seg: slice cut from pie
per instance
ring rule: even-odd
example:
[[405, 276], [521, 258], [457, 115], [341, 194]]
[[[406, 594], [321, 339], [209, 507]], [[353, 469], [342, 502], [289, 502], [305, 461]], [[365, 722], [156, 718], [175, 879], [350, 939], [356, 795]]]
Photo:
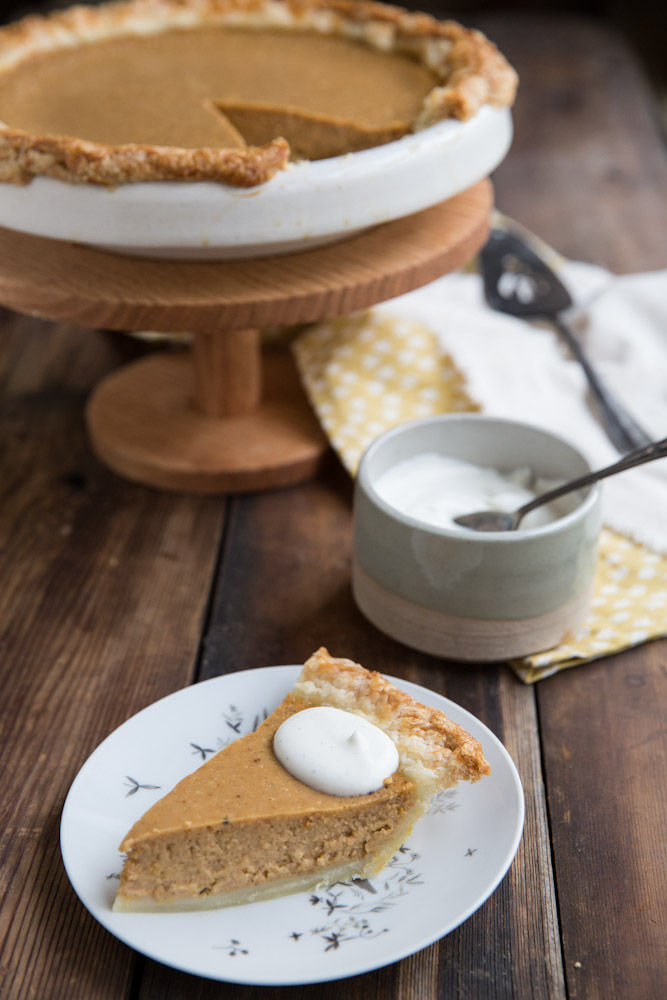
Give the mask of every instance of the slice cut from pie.
[[[211, 908], [265, 899], [357, 877], [368, 877], [380, 871], [408, 836], [415, 822], [425, 813], [434, 794], [463, 780], [475, 781], [490, 772], [479, 742], [438, 710], [420, 704], [377, 673], [345, 659], [333, 658], [322, 648], [307, 661], [293, 690], [258, 729], [224, 748], [149, 809], [125, 837], [119, 849], [126, 854], [114, 910], [147, 912]], [[399, 767], [375, 792], [348, 796], [322, 793], [297, 779], [282, 766], [273, 750], [273, 735], [285, 720], [306, 708], [327, 705], [362, 717], [386, 733], [398, 749]]]
[[250, 187], [268, 179], [291, 159], [321, 159], [383, 144], [447, 117], [470, 118], [485, 102], [499, 108], [512, 103], [517, 76], [494, 45], [480, 33], [382, 3], [359, 0], [122, 0], [93, 7], [77, 6], [42, 17], [33, 15], [0, 30], [0, 181], [26, 182], [36, 175], [108, 185], [149, 180], [213, 180]]

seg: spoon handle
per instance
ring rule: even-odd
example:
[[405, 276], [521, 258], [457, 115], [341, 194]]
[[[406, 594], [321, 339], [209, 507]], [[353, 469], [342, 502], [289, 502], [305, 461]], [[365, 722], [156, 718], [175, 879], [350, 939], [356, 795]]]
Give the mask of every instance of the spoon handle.
[[587, 486], [607, 477], [626, 470], [667, 456], [667, 437], [626, 455], [618, 461], [600, 470], [591, 472], [542, 494], [521, 507], [516, 511], [517, 523], [528, 513], [535, 508], [576, 490]]
[[597, 404], [610, 439], [619, 451], [627, 453], [650, 444], [650, 439], [620, 403], [609, 391], [591, 364], [587, 355], [574, 333], [558, 314], [553, 314], [549, 317], [562, 336], [584, 371]]

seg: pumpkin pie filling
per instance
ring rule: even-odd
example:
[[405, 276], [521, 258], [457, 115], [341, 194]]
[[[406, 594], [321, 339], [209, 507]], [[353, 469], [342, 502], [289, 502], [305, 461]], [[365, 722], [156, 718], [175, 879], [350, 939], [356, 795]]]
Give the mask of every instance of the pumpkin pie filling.
[[95, 7], [75, 7], [43, 17], [32, 16], [0, 30], [0, 180], [23, 183], [40, 174], [74, 182], [113, 184], [149, 180], [216, 180], [245, 187], [264, 182], [291, 159], [321, 159], [384, 144], [449, 116], [466, 119], [486, 103], [499, 107], [512, 103], [517, 78], [500, 53], [482, 34], [385, 4], [346, 0], [123, 0]]
[[126, 37], [34, 56], [0, 79], [0, 117], [7, 125], [38, 133], [68, 135], [112, 145], [145, 143], [186, 148], [260, 146], [282, 135], [303, 158], [316, 159], [383, 142], [406, 133], [435, 81], [433, 74], [407, 57], [370, 50], [359, 42], [337, 37], [297, 31], [286, 32], [216, 26], [159, 33], [148, 37]]
[[[477, 780], [489, 771], [478, 742], [441, 712], [420, 705], [381, 676], [347, 660], [333, 658], [322, 648], [306, 664], [294, 689], [256, 731], [236, 740], [183, 780], [132, 827], [120, 846], [126, 856], [114, 909], [148, 911], [199, 909], [247, 902], [356, 877], [367, 877], [379, 871], [406, 839], [415, 821], [427, 810], [433, 794], [462, 780]], [[296, 778], [281, 765], [273, 750], [273, 736], [284, 720], [308, 707], [325, 705], [350, 710], [383, 729], [399, 749], [399, 769], [377, 790], [368, 794], [343, 796], [319, 792]]]

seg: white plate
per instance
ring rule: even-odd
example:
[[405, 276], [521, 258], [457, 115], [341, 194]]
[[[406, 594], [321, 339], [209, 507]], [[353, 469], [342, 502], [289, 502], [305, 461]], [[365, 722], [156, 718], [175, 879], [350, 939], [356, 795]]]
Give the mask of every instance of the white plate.
[[0, 182], [0, 226], [34, 235], [66, 240], [132, 255], [186, 259], [226, 259], [261, 256], [305, 250], [349, 236], [367, 228], [423, 210], [456, 195], [489, 174], [503, 160], [513, 137], [510, 111], [485, 106], [468, 122], [448, 120], [386, 145], [340, 157], [294, 164], [265, 184], [248, 190], [210, 182], [125, 184], [112, 189], [89, 184], [71, 184], [40, 176], [24, 187]]
[[504, 876], [517, 850], [523, 826], [524, 802], [517, 770], [501, 743], [483, 724], [457, 705], [418, 685], [394, 679], [394, 683], [424, 703], [438, 708], [480, 740], [493, 772], [474, 786], [464, 785], [439, 795], [404, 847], [371, 883], [336, 884], [325, 892], [302, 893], [276, 900], [196, 913], [124, 914], [111, 911], [121, 862], [117, 848], [125, 833], [146, 809], [213, 752], [254, 727], [277, 706], [297, 678], [300, 667], [284, 665], [234, 673], [194, 685], [162, 699], [125, 722], [97, 748], [79, 772], [64, 804], [61, 827], [61, 848], [67, 874], [79, 898], [94, 917], [116, 937], [150, 958], [183, 971], [217, 980], [257, 985], [291, 985], [321, 982], [355, 975], [392, 963], [423, 948], [451, 931], [482, 905]]

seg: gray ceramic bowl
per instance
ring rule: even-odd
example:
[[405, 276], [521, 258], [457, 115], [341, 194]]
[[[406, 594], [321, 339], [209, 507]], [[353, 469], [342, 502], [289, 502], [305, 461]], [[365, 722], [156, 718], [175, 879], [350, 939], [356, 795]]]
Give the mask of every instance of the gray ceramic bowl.
[[558, 645], [583, 622], [592, 595], [600, 522], [600, 490], [597, 486], [571, 495], [569, 512], [546, 525], [507, 533], [479, 533], [464, 529], [430, 526], [387, 503], [374, 487], [380, 476], [395, 464], [416, 454], [434, 452], [505, 472], [528, 466], [537, 478], [565, 481], [591, 470], [583, 456], [568, 442], [535, 426], [474, 414], [441, 415], [401, 425], [380, 436], [364, 453], [355, 486], [354, 525], [353, 593], [360, 610], [380, 630], [411, 647], [441, 657], [474, 662], [490, 662], [532, 654]]

